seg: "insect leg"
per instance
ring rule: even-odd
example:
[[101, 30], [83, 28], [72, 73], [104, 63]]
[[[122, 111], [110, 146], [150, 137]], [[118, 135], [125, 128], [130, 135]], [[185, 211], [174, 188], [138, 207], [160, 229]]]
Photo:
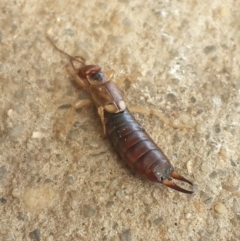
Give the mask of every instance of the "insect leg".
[[154, 110], [145, 108], [144, 107], [136, 106], [132, 106], [128, 108], [131, 112], [135, 112], [143, 114], [151, 115], [155, 115], [156, 116], [162, 121], [166, 124], [174, 128], [183, 129], [191, 129], [192, 127], [184, 125], [178, 125], [173, 123], [167, 118], [165, 116]]
[[116, 81], [116, 85], [119, 87], [127, 80], [131, 82], [133, 82], [137, 79], [138, 75], [132, 75], [130, 76], [125, 77], [127, 76], [125, 76], [120, 78]]
[[82, 108], [91, 104], [92, 104], [92, 101], [88, 99], [83, 99], [85, 100], [81, 100], [77, 102], [71, 107], [67, 123], [63, 129], [62, 132], [65, 132], [72, 126], [73, 122], [74, 113], [76, 109], [81, 108]]
[[106, 128], [104, 114], [104, 109], [101, 105], [99, 108], [98, 106], [98, 115], [100, 116], [101, 122], [103, 126], [103, 137], [106, 137]]

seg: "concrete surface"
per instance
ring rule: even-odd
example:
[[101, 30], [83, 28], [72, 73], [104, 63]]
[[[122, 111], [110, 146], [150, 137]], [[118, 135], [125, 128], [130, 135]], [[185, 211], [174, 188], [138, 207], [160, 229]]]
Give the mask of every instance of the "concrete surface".
[[[90, 0], [86, 1], [66, 0], [50, 1], [23, 0], [11, 1], [1, 0], [0, 5], [0, 51], [0, 85], [1, 89], [0, 102], [1, 126], [0, 133], [0, 240], [44, 240], [48, 241], [63, 240], [146, 241], [177, 241], [240, 241], [240, 131], [239, 127], [240, 117], [240, 0], [213, 1], [151, 1], [123, 0], [107, 2]], [[128, 105], [138, 105], [159, 111], [176, 124], [183, 124], [191, 126], [190, 130], [173, 129], [154, 116], [135, 115], [140, 122], [170, 159], [177, 171], [194, 182], [195, 193], [189, 196], [143, 180], [132, 173], [117, 156], [109, 142], [100, 137], [102, 130], [99, 119], [93, 106], [75, 112], [73, 126], [66, 129], [70, 105], [87, 96], [72, 83], [64, 67], [67, 59], [53, 48], [45, 39], [46, 31], [60, 48], [73, 55], [82, 55], [88, 62], [100, 65], [105, 71], [114, 70], [116, 79], [125, 78], [134, 79], [123, 84], [122, 89]]]

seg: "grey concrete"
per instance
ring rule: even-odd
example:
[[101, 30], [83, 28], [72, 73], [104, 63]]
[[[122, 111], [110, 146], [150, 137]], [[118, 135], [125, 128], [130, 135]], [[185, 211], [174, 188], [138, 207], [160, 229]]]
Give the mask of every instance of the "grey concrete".
[[[239, 127], [240, 117], [240, 0], [216, 1], [135, 1], [121, 0], [113, 2], [64, 0], [54, 1], [11, 1], [1, 0], [0, 5], [0, 85], [1, 89], [0, 102], [0, 214], [0, 240], [51, 240], [157, 241], [161, 240], [212, 241], [240, 241], [240, 179], [240, 131]], [[154, 116], [135, 115], [144, 127], [169, 158], [177, 171], [194, 182], [195, 193], [189, 196], [143, 180], [132, 173], [119, 158], [108, 141], [101, 138], [102, 128], [94, 106], [75, 112], [73, 127], [69, 126], [69, 106], [87, 95], [73, 84], [64, 67], [67, 61], [66, 57], [58, 52], [46, 41], [45, 33], [49, 34], [60, 48], [73, 55], [82, 55], [88, 62], [100, 65], [105, 71], [114, 70], [116, 80], [122, 78], [135, 79], [122, 85], [122, 90], [128, 105], [139, 105], [159, 112], [176, 124], [184, 124], [192, 128], [183, 130], [170, 127]]]

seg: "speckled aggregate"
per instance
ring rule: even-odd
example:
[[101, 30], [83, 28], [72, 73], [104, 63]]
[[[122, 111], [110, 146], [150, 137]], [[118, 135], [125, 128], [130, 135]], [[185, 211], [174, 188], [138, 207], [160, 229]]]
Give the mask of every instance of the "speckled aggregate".
[[[0, 240], [35, 240], [134, 241], [174, 241], [178, 240], [201, 241], [217, 240], [234, 241], [240, 240], [240, 148], [240, 94], [240, 44], [240, 0], [214, 1], [134, 1], [123, 0], [107, 2], [90, 0], [86, 1], [61, 0], [53, 1], [11, 1], [1, 0], [0, 5], [0, 86], [1, 90], [0, 101]], [[104, 71], [115, 70], [115, 79], [127, 78], [121, 88], [128, 105], [138, 105], [158, 111], [174, 123], [187, 125], [192, 128], [182, 130], [166, 125], [155, 116], [135, 115], [145, 129], [162, 149], [179, 172], [194, 182], [195, 195], [188, 196], [151, 183], [136, 176], [123, 164], [108, 141], [101, 138], [102, 126], [93, 106], [76, 111], [72, 127], [68, 124], [70, 105], [88, 96], [73, 84], [64, 67], [68, 60], [53, 48], [45, 38], [46, 32], [60, 48], [72, 55], [82, 55], [88, 63], [100, 65]]]

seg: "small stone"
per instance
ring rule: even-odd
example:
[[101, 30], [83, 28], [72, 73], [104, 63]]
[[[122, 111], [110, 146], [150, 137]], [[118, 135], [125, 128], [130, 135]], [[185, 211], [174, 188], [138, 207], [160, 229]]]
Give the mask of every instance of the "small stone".
[[214, 208], [216, 212], [221, 213], [219, 214], [223, 214], [227, 212], [227, 210], [224, 204], [223, 203], [219, 203], [217, 204], [216, 204]]
[[33, 188], [30, 188], [25, 191], [24, 196], [24, 202], [27, 208], [32, 209], [30, 210], [43, 209], [52, 206], [57, 196], [55, 192], [50, 185], [46, 184]]
[[114, 204], [114, 202], [112, 201], [108, 201], [106, 205], [107, 208], [109, 208], [113, 206]]
[[84, 205], [83, 214], [85, 217], [93, 217], [91, 216], [95, 215], [96, 211], [95, 209], [88, 205]]
[[31, 239], [34, 241], [40, 241], [40, 229], [37, 229], [29, 233], [30, 240]]
[[97, 148], [99, 147], [99, 142], [93, 141], [92, 140], [89, 144], [90, 147]]
[[232, 207], [234, 214], [236, 214], [239, 218], [240, 216], [240, 200], [239, 200], [235, 198], [234, 197], [233, 204], [233, 209]]
[[124, 18], [122, 22], [123, 24], [124, 25], [128, 27], [130, 27], [132, 25], [132, 21], [128, 18], [126, 18], [128, 17]]
[[202, 200], [204, 204], [210, 204], [212, 202], [213, 198], [210, 196], [208, 196], [210, 195], [202, 191], [200, 193], [201, 200]]
[[239, 198], [240, 198], [240, 191], [238, 191], [234, 194]]
[[12, 196], [16, 198], [19, 198], [20, 197], [22, 192], [21, 193], [21, 189], [17, 188], [14, 188], [12, 191]]
[[164, 219], [160, 217], [158, 218], [157, 218], [153, 221], [155, 225], [159, 225], [163, 220]]
[[201, 238], [201, 241], [210, 241], [210, 239], [208, 237], [204, 236]]
[[189, 174], [192, 174], [193, 173], [192, 169], [193, 171], [193, 162], [191, 160], [187, 162], [187, 169]]
[[179, 84], [180, 80], [176, 78], [172, 78], [174, 79], [171, 79], [172, 83], [176, 85]]
[[0, 197], [0, 204], [4, 204], [7, 203], [7, 199], [6, 199], [2, 197], [1, 199]]
[[128, 214], [132, 214], [132, 213], [131, 209], [127, 209], [126, 212]]
[[214, 179], [218, 176], [217, 172], [215, 171], [213, 171], [209, 176], [209, 178]]
[[13, 241], [16, 239], [13, 238], [13, 234], [10, 232], [6, 234], [5, 237], [4, 241]]
[[208, 45], [210, 46], [206, 46], [203, 50], [204, 53], [207, 54], [208, 54], [212, 52], [216, 51], [216, 46], [212, 45]]
[[11, 109], [10, 108], [7, 112], [8, 117], [12, 118], [14, 115], [14, 111]]
[[237, 186], [225, 184], [223, 182], [222, 187], [223, 189], [230, 192], [236, 192], [239, 188], [239, 184], [235, 185]]
[[17, 218], [22, 221], [24, 221], [26, 219], [26, 215], [24, 213], [20, 212], [19, 211]]
[[9, 135], [12, 137], [16, 137], [20, 136], [22, 129], [22, 125], [20, 124], [18, 124], [10, 130]]
[[20, 89], [18, 90], [14, 93], [14, 97], [18, 99], [21, 99], [25, 97], [25, 93], [24, 89]]
[[51, 235], [47, 237], [46, 240], [47, 241], [54, 241], [53, 236], [51, 236]]
[[196, 101], [195, 97], [191, 97], [190, 99], [191, 103], [195, 103]]
[[200, 212], [204, 212], [205, 209], [203, 204], [199, 202], [194, 202], [193, 204], [197, 211]]
[[166, 96], [166, 100], [173, 103], [174, 102], [176, 102], [177, 98], [175, 94], [171, 93], [168, 93]]
[[110, 42], [110, 43], [114, 44], [118, 44], [118, 45], [122, 43], [122, 39], [123, 37], [119, 35], [111, 35], [111, 33], [108, 37], [108, 39]]
[[117, 198], [121, 200], [122, 199], [126, 196], [126, 194], [124, 190], [118, 190], [115, 194]]
[[78, 130], [70, 130], [68, 134], [69, 139], [72, 140], [77, 140], [75, 139], [79, 138], [80, 133], [79, 132]]
[[207, 173], [209, 170], [209, 165], [207, 163], [203, 163], [201, 166], [201, 168], [202, 172], [203, 172]]
[[58, 109], [70, 109], [72, 105], [68, 103], [69, 104], [64, 104], [59, 106]]
[[36, 139], [40, 139], [46, 136], [45, 135], [45, 134], [41, 132], [33, 132], [32, 137], [32, 138]]
[[120, 234], [120, 237], [121, 241], [131, 241], [132, 239], [131, 235], [131, 231], [132, 230], [128, 229], [124, 231]]
[[70, 185], [74, 184], [74, 178], [72, 176], [68, 176], [66, 180], [66, 183]]
[[219, 124], [216, 124], [214, 127], [216, 133], [220, 133], [221, 132], [221, 128]]
[[4, 178], [6, 171], [6, 170], [5, 166], [1, 166], [0, 169], [0, 180]]

